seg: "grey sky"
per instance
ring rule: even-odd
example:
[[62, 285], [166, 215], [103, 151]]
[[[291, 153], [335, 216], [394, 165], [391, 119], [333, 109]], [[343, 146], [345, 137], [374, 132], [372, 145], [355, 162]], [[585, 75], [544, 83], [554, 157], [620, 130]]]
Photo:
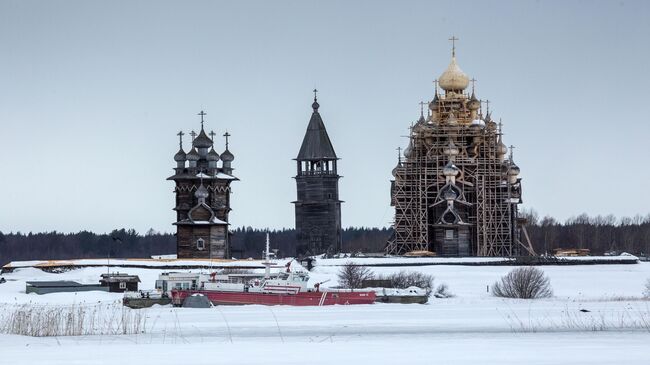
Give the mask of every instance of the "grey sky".
[[[419, 116], [418, 102], [433, 97], [433, 81], [446, 67], [450, 58], [449, 35], [456, 34], [458, 61], [465, 72], [477, 79], [477, 97], [490, 100], [494, 117], [503, 119], [506, 145], [516, 144], [515, 159], [522, 170], [525, 206], [562, 219], [581, 213], [627, 215], [650, 213], [648, 156], [650, 128], [647, 106], [650, 99], [650, 1], [438, 1], [335, 1], [234, 1], [230, 2], [92, 1], [0, 1], [0, 134], [1, 138], [0, 231], [89, 230], [103, 232], [118, 227], [172, 231], [173, 184], [164, 179], [172, 174], [179, 130], [199, 129], [198, 111], [206, 109], [207, 130], [230, 131], [235, 173], [242, 181], [234, 184], [231, 222], [234, 226], [293, 227], [294, 162], [311, 113], [312, 88], [318, 87], [322, 115], [340, 160], [343, 226], [387, 226], [393, 217], [389, 199], [390, 172], [396, 162], [396, 146], [406, 146], [407, 127]], [[218, 153], [223, 149], [223, 138], [218, 138]]]

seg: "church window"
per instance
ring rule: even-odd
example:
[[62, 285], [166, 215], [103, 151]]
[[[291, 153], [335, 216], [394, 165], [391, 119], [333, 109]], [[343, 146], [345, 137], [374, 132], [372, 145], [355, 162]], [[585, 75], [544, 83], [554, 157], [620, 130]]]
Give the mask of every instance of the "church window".
[[198, 238], [196, 242], [196, 246], [198, 250], [204, 250], [205, 248], [205, 242], [202, 238]]
[[454, 231], [452, 230], [445, 230], [445, 239], [451, 240], [449, 239], [454, 239]]

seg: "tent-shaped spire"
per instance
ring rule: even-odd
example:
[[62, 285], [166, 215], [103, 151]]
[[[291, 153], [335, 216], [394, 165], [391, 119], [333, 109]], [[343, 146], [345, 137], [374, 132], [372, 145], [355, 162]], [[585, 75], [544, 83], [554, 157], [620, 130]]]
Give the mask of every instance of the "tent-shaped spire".
[[299, 160], [335, 160], [337, 157], [329, 137], [322, 119], [318, 111], [319, 106], [316, 96], [314, 98], [314, 103], [312, 104], [313, 112], [304, 138], [298, 155], [296, 159]]

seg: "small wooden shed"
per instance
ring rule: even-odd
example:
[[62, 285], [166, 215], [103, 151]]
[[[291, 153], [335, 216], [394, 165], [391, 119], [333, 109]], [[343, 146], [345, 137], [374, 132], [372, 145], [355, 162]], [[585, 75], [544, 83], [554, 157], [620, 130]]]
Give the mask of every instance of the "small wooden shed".
[[101, 274], [100, 285], [104, 287], [108, 287], [108, 291], [112, 292], [138, 291], [138, 283], [141, 281], [137, 275], [131, 275], [123, 273], [111, 273], [109, 274]]

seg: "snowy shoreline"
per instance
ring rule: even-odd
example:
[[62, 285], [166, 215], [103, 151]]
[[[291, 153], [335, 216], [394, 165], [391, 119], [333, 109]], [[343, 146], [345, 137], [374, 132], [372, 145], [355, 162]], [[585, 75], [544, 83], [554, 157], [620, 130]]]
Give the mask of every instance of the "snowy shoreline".
[[[316, 258], [316, 266], [340, 266], [350, 263], [366, 266], [377, 267], [398, 267], [440, 265], [482, 266], [506, 266], [532, 264], [541, 266], [550, 265], [596, 265], [619, 264], [637, 264], [640, 260], [634, 255], [622, 255], [620, 256], [601, 256], [561, 257], [538, 259], [529, 263], [521, 259], [505, 257], [462, 257], [458, 258], [428, 257], [408, 257], [398, 256], [374, 257]], [[66, 269], [88, 267], [105, 267], [109, 261], [111, 267], [126, 268], [153, 268], [170, 270], [183, 269], [217, 269], [221, 268], [244, 269], [260, 269], [264, 268], [261, 260], [244, 259], [236, 260], [172, 259], [104, 259], [43, 260], [19, 261], [12, 261], [2, 267], [2, 272], [9, 272], [18, 268], [40, 268], [46, 270]], [[283, 266], [294, 258], [285, 258], [274, 260], [277, 266]]]

